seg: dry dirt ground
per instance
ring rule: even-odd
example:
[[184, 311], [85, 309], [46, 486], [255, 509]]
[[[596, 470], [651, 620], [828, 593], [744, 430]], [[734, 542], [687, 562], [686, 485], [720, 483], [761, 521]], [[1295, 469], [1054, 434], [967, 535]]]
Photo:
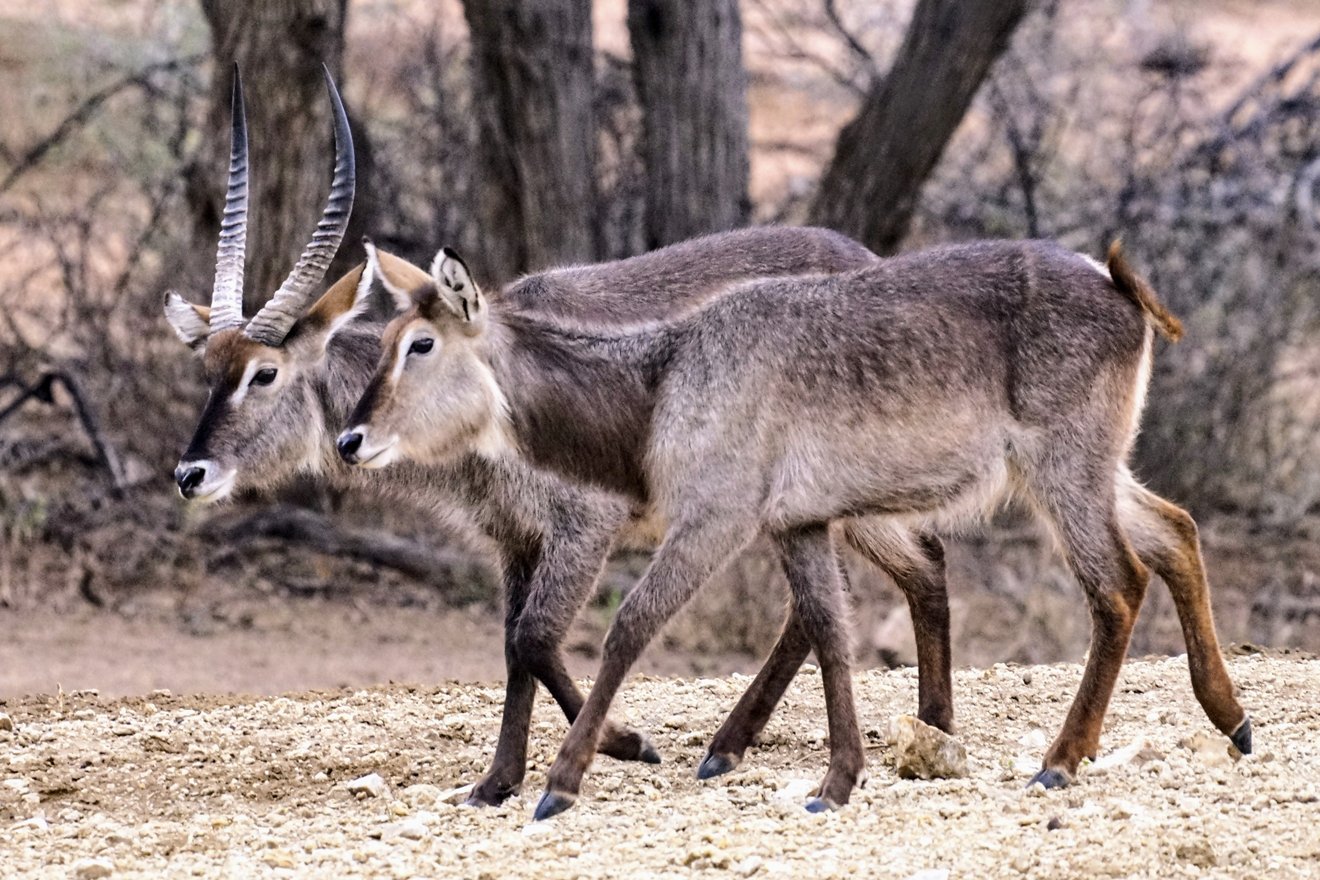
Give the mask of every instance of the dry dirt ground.
[[[898, 780], [884, 733], [892, 716], [914, 708], [916, 679], [912, 670], [862, 672], [856, 686], [867, 735], [870, 781], [841, 812], [820, 817], [801, 808], [826, 762], [819, 678], [809, 667], [741, 769], [720, 780], [699, 783], [692, 775], [709, 737], [749, 679], [635, 679], [621, 696], [620, 711], [654, 736], [666, 760], [660, 767], [598, 760], [576, 809], [547, 822], [530, 824], [528, 817], [565, 724], [547, 700], [539, 704], [533, 731], [532, 767], [523, 793], [498, 810], [452, 806], [445, 794], [478, 776], [492, 750], [503, 691], [496, 685], [399, 686], [265, 698], [150, 696], [112, 700], [85, 693], [21, 698], [0, 706], [15, 728], [0, 731], [0, 876], [227, 877], [622, 877], [681, 876], [967, 878], [1223, 877], [1279, 880], [1320, 876], [1320, 661], [1306, 656], [1256, 654], [1234, 658], [1230, 668], [1255, 719], [1257, 753], [1235, 761], [1192, 699], [1184, 657], [1128, 664], [1108, 718], [1102, 754], [1071, 789], [1050, 793], [1022, 789], [1079, 680], [1073, 664], [960, 670], [955, 683], [971, 778], [941, 781]], [[360, 799], [348, 793], [347, 781], [374, 771], [390, 785], [388, 794]]]

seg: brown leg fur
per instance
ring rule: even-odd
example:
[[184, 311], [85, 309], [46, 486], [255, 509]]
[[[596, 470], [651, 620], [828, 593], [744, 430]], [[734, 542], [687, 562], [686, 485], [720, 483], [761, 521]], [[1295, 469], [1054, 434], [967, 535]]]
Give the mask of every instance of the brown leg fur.
[[1209, 587], [1205, 573], [1196, 523], [1187, 512], [1138, 484], [1128, 474], [1122, 474], [1119, 483], [1119, 511], [1124, 527], [1140, 559], [1168, 585], [1183, 629], [1194, 693], [1213, 724], [1246, 751], [1250, 750], [1249, 726], [1243, 729], [1248, 717], [1237, 699], [1219, 645], [1214, 625]]
[[849, 521], [844, 528], [844, 536], [858, 552], [889, 575], [907, 599], [913, 624], [917, 653], [918, 681], [918, 718], [948, 733], [953, 733], [953, 710], [949, 608], [943, 544], [938, 537], [929, 534], [919, 535], [886, 524], [881, 520], [864, 518]]

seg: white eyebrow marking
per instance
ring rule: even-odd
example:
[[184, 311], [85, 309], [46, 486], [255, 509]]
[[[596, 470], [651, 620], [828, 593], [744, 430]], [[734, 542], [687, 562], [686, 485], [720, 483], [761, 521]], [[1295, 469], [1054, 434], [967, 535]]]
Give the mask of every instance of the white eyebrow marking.
[[250, 381], [259, 367], [259, 360], [256, 358], [249, 360], [246, 366], [237, 388], [230, 398], [232, 405], [236, 406], [240, 404], [244, 398], [250, 385]]
[[[414, 340], [425, 328], [418, 326], [414, 326], [400, 339], [391, 373], [391, 384], [397, 384], [404, 369], [409, 348]], [[435, 344], [439, 346], [439, 340], [435, 338]]]

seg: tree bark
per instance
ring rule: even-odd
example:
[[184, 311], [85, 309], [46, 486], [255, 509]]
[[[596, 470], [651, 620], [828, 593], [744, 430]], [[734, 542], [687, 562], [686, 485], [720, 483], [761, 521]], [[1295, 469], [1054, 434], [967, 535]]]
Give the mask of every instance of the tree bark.
[[487, 245], [472, 261], [483, 278], [496, 284], [526, 272], [562, 263], [588, 261], [597, 257], [596, 119], [593, 107], [594, 75], [590, 0], [464, 0], [464, 11], [470, 28], [480, 172], [478, 215]]
[[[328, 194], [334, 151], [330, 108], [320, 66], [326, 63], [342, 89], [342, 63], [347, 0], [199, 0], [213, 37], [214, 70], [210, 91], [208, 158], [190, 190], [199, 248], [213, 257], [227, 173], [232, 67], [238, 62], [245, 86], [250, 149], [251, 197], [244, 309], [249, 316], [275, 292], [310, 239]], [[358, 193], [363, 194], [370, 163], [369, 149], [358, 126], [353, 131], [358, 160]], [[352, 245], [366, 232], [368, 202], [358, 198], [345, 242]], [[344, 248], [330, 271], [332, 279], [355, 259], [352, 246]]]
[[750, 213], [748, 182], [747, 81], [741, 54], [742, 28], [737, 0], [630, 0], [627, 19], [633, 53], [634, 78], [642, 113], [642, 155], [646, 171], [645, 242], [650, 249], [706, 233], [744, 225]]
[[834, 157], [823, 177], [809, 216], [812, 221], [852, 236], [880, 254], [895, 252], [908, 230], [922, 186], [963, 117], [983, 79], [1005, 49], [1031, 0], [919, 0], [904, 41], [888, 74], [870, 89], [857, 116], [841, 130]]

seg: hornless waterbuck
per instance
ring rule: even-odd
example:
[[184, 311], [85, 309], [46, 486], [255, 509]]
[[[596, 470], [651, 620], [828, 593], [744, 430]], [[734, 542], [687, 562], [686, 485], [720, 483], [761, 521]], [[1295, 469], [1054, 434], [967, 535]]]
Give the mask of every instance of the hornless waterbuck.
[[[317, 473], [339, 487], [371, 489], [445, 516], [465, 516], [495, 544], [504, 572], [508, 683], [503, 721], [492, 766], [470, 795], [472, 803], [496, 804], [517, 790], [525, 774], [527, 738], [537, 679], [545, 685], [571, 721], [584, 700], [564, 668], [559, 648], [572, 618], [589, 597], [610, 546], [629, 538], [630, 507], [616, 497], [541, 474], [515, 459], [495, 460], [474, 453], [436, 466], [402, 465], [369, 475], [346, 466], [329, 440], [365, 387], [380, 356], [381, 325], [358, 317], [372, 277], [358, 266], [307, 307], [343, 232], [354, 187], [352, 146], [340, 101], [328, 80], [336, 117], [337, 168], [331, 198], [315, 240], [260, 321], [243, 322], [241, 305], [247, 194], [247, 155], [241, 87], [236, 78], [230, 179], [211, 309], [189, 304], [173, 292], [166, 299], [166, 315], [179, 337], [203, 358], [211, 395], [192, 442], [176, 472], [180, 493], [193, 500], [220, 500], [236, 489], [272, 489], [299, 472]], [[692, 309], [732, 283], [760, 276], [845, 270], [872, 262], [875, 255], [840, 235], [819, 229], [768, 228], [713, 235], [624, 261], [528, 276], [501, 293], [511, 306], [568, 321], [623, 322], [660, 318]], [[940, 542], [886, 529], [859, 529], [849, 536], [866, 556], [891, 573], [912, 603], [921, 660], [920, 716], [948, 730], [952, 721], [948, 645], [948, 616]], [[810, 648], [793, 617], [771, 659], [714, 741], [702, 773], [712, 775], [732, 769], [763, 724]], [[599, 750], [620, 759], [659, 760], [644, 736], [623, 726], [607, 725]]]
[[830, 766], [810, 810], [846, 803], [864, 765], [853, 705], [842, 597], [829, 534], [831, 521], [888, 516], [902, 529], [937, 531], [982, 516], [1012, 492], [1026, 499], [1054, 533], [1089, 602], [1094, 632], [1080, 690], [1034, 781], [1053, 788], [1069, 783], [1083, 758], [1097, 754], [1100, 727], [1152, 569], [1168, 581], [1183, 624], [1194, 691], [1212, 722], [1244, 752], [1250, 749], [1250, 727], [1218, 650], [1195, 526], [1188, 514], [1138, 484], [1125, 466], [1148, 384], [1154, 330], [1175, 339], [1182, 330], [1113, 246], [1106, 267], [1047, 242], [985, 242], [892, 258], [846, 274], [750, 282], [675, 320], [629, 330], [569, 328], [481, 294], [458, 255], [442, 249], [427, 274], [369, 248], [369, 257], [387, 288], [408, 308], [386, 328], [381, 364], [340, 439], [354, 461], [437, 461], [479, 446], [628, 496], [667, 524], [667, 533], [646, 575], [620, 607], [606, 640], [599, 677], [550, 770], [537, 818], [554, 815], [574, 803], [611, 702], [632, 663], [660, 627], [712, 574], [759, 533], [770, 535], [784, 557], [797, 619], [821, 662], [831, 743]]

